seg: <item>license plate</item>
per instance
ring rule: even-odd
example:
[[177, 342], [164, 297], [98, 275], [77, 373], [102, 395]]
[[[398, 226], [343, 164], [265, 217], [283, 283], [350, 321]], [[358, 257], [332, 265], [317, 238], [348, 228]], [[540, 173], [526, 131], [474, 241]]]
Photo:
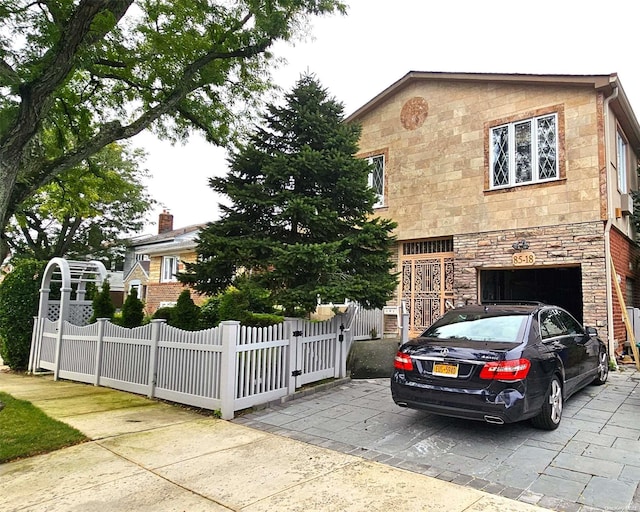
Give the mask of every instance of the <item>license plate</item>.
[[458, 365], [456, 364], [438, 363], [434, 363], [432, 373], [435, 376], [441, 376], [446, 377], [457, 378], [458, 374]]

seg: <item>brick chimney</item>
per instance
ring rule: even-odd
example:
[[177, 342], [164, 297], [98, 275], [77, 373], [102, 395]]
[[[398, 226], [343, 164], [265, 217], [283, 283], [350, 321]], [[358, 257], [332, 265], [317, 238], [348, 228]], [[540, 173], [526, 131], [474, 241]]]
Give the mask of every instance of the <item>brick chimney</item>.
[[158, 229], [158, 234], [160, 234], [174, 230], [173, 229], [173, 215], [170, 214], [168, 210], [164, 209], [162, 213], [159, 214]]

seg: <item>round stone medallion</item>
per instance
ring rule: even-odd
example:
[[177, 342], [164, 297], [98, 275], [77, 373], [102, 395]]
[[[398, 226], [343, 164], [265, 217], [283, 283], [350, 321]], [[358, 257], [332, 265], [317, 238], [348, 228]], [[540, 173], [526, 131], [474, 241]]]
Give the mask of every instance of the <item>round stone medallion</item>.
[[421, 97], [415, 97], [408, 100], [402, 107], [400, 117], [401, 122], [404, 128], [408, 130], [414, 130], [422, 126], [428, 114], [428, 105], [426, 100]]

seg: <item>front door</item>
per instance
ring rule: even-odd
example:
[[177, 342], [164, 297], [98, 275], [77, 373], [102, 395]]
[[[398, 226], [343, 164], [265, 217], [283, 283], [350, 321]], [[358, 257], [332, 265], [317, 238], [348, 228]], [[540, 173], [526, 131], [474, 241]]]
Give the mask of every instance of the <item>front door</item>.
[[[417, 336], [435, 321], [447, 310], [447, 301], [453, 302], [453, 263], [452, 240], [443, 240], [403, 243], [402, 260], [402, 298], [405, 302], [409, 310], [409, 336]], [[445, 252], [427, 252], [434, 249], [449, 249]]]

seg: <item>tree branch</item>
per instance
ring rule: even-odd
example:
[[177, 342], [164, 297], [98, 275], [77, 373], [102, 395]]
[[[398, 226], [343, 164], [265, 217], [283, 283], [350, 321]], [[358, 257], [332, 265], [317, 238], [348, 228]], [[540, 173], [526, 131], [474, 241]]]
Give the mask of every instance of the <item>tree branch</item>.
[[4, 60], [0, 58], [0, 85], [16, 85], [20, 83], [20, 78], [17, 72]]
[[106, 25], [100, 33], [92, 29], [93, 20], [103, 11], [110, 11], [117, 22], [126, 12], [133, 0], [81, 0], [57, 43], [43, 57], [42, 61], [46, 63], [42, 72], [31, 81], [23, 84], [19, 88], [21, 100], [19, 111], [11, 127], [0, 141], [0, 145], [7, 147], [5, 154], [12, 158], [19, 158], [22, 151], [37, 131], [43, 117], [50, 107], [53, 93], [66, 79], [73, 68], [76, 56], [81, 47], [99, 40], [110, 30]]

